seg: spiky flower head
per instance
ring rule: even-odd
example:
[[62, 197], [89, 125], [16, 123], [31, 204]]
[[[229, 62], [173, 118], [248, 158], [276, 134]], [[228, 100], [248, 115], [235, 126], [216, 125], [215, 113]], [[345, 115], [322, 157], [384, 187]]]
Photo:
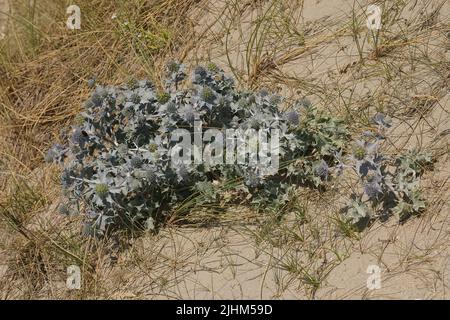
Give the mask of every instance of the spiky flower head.
[[287, 113], [286, 114], [286, 118], [289, 123], [293, 125], [298, 125], [299, 123], [299, 114], [295, 111], [291, 111]]
[[151, 152], [156, 152], [158, 149], [158, 145], [155, 143], [150, 143], [148, 146], [148, 150]]
[[103, 183], [98, 183], [100, 184], [96, 184], [95, 189], [96, 194], [101, 197], [106, 196], [109, 190], [109, 186]]
[[200, 94], [200, 98], [204, 101], [211, 104], [215, 101], [216, 97], [216, 96], [214, 92], [211, 88], [207, 87], [204, 87], [201, 92]]
[[362, 160], [364, 159], [366, 155], [366, 151], [364, 147], [360, 146], [355, 146], [353, 149], [353, 153], [354, 157], [358, 160]]
[[210, 62], [211, 63], [208, 63], [206, 67], [207, 67], [207, 69], [211, 72], [218, 72], [219, 70], [218, 66], [214, 63]]
[[379, 112], [377, 113], [376, 113], [372, 119], [372, 121], [380, 126], [380, 127], [385, 128], [389, 128], [391, 125], [389, 121], [386, 118], [385, 114]]
[[364, 184], [363, 188], [366, 195], [370, 198], [376, 198], [382, 191], [382, 189], [379, 183], [375, 180], [374, 180]]
[[377, 154], [378, 145], [378, 141], [374, 143], [362, 140], [358, 140], [354, 143], [353, 148], [353, 156], [355, 159], [360, 161], [368, 157], [373, 156]]
[[161, 104], [163, 104], [167, 103], [170, 99], [171, 97], [169, 93], [168, 92], [160, 91], [162, 92], [158, 92], [156, 97], [158, 102]]

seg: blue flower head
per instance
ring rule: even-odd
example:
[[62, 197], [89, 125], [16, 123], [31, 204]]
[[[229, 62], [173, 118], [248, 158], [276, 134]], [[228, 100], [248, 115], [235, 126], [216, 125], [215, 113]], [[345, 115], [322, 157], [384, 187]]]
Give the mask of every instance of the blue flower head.
[[366, 195], [370, 198], [375, 198], [380, 194], [382, 193], [382, 189], [380, 185], [377, 181], [372, 181], [364, 184], [363, 188]]
[[378, 125], [382, 128], [387, 128], [391, 127], [390, 121], [387, 120], [386, 117], [383, 113], [377, 113], [373, 116], [372, 121]]
[[291, 111], [286, 113], [286, 118], [289, 123], [293, 125], [298, 125], [299, 123], [299, 114], [295, 111]]

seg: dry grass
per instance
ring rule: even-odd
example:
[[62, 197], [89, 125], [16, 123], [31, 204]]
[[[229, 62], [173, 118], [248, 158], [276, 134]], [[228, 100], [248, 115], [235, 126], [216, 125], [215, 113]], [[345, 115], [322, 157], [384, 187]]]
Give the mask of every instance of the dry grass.
[[[446, 1], [377, 1], [384, 11], [382, 31], [372, 34], [365, 26], [366, 1], [335, 1], [340, 11], [325, 1], [295, 0], [238, 1], [234, 0], [206, 1], [182, 0], [129, 1], [77, 0], [82, 12], [82, 30], [70, 31], [65, 28], [65, 9], [69, 1], [45, 1], [17, 0], [11, 8], [8, 36], [0, 44], [0, 295], [3, 299], [26, 298], [52, 298], [75, 299], [98, 298], [318, 298], [448, 298], [450, 227], [448, 223], [449, 197], [450, 26], [449, 21], [450, 8]], [[95, 76], [100, 83], [116, 84], [126, 82], [130, 77], [160, 80], [161, 67], [168, 57], [175, 57], [189, 64], [213, 61], [237, 78], [240, 86], [248, 88], [268, 87], [290, 98], [308, 96], [318, 106], [345, 119], [355, 135], [367, 129], [371, 115], [382, 110], [395, 120], [383, 149], [392, 155], [410, 147], [432, 152], [436, 163], [434, 171], [428, 173], [422, 186], [430, 206], [425, 214], [400, 226], [394, 216], [388, 222], [378, 222], [362, 233], [356, 233], [340, 219], [339, 210], [344, 200], [341, 194], [355, 187], [351, 179], [329, 185], [325, 193], [299, 189], [287, 206], [260, 214], [235, 206], [197, 208], [181, 220], [177, 215], [161, 233], [127, 241], [98, 241], [80, 237], [80, 218], [62, 218], [56, 213], [60, 194], [57, 168], [43, 163], [43, 154], [51, 144], [61, 138], [61, 131], [68, 128], [89, 93], [86, 80]], [[385, 272], [383, 290], [367, 292], [365, 268], [371, 263], [380, 264]], [[80, 265], [83, 276], [82, 290], [69, 291], [65, 286], [67, 265]], [[404, 283], [417, 283], [417, 279], [423, 280], [417, 287], [405, 289]]]

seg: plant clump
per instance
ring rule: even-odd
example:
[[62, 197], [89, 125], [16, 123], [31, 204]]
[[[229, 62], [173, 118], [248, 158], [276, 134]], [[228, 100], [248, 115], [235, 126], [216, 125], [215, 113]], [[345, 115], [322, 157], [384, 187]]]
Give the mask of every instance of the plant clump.
[[384, 132], [390, 125], [384, 115], [376, 114], [372, 120], [379, 126], [377, 133], [366, 132], [360, 140], [355, 141], [352, 154], [347, 164], [342, 165], [353, 169], [357, 176], [362, 187], [359, 192], [352, 193], [349, 205], [343, 209], [345, 218], [353, 225], [360, 229], [366, 227], [368, 223], [376, 218], [384, 218], [396, 213], [400, 222], [404, 221], [411, 216], [419, 214], [425, 210], [426, 204], [420, 190], [419, 181], [426, 168], [430, 168], [434, 161], [429, 153], [421, 153], [415, 150], [396, 156], [389, 156], [380, 152], [380, 145], [385, 138]]
[[[227, 76], [216, 64], [194, 68], [189, 89], [179, 89], [179, 84], [187, 78], [184, 65], [171, 60], [166, 69], [167, 74], [166, 87], [160, 92], [148, 81], [129, 81], [127, 85], [105, 87], [97, 85], [90, 98], [85, 104], [85, 110], [79, 115], [66, 146], [57, 144], [49, 150], [46, 159], [62, 163], [61, 185], [67, 198], [62, 212], [84, 212], [85, 220], [84, 233], [97, 236], [116, 230], [134, 230], [153, 229], [159, 223], [165, 221], [173, 210], [185, 206], [187, 201], [197, 194], [197, 202], [217, 202], [224, 193], [220, 188], [236, 194], [258, 208], [285, 203], [291, 191], [299, 185], [321, 188], [335, 175], [339, 175], [344, 167], [353, 166], [358, 173], [363, 184], [363, 193], [369, 203], [381, 203], [391, 194], [396, 200], [394, 209], [403, 215], [420, 211], [425, 205], [417, 189], [417, 183], [420, 172], [417, 162], [426, 163], [429, 159], [414, 154], [401, 157], [394, 165], [395, 171], [388, 176], [385, 166], [386, 159], [378, 152], [378, 142], [356, 141], [349, 165], [342, 162], [342, 156], [350, 140], [348, 130], [342, 121], [315, 108], [308, 99], [302, 99], [286, 112], [280, 111], [281, 97], [264, 90], [259, 92], [236, 90], [233, 79]], [[238, 162], [232, 163], [184, 162], [173, 165], [173, 155], [179, 143], [172, 137], [181, 127], [195, 137], [195, 124], [198, 120], [205, 127], [224, 131], [231, 129], [242, 130], [252, 129], [265, 132], [270, 139], [276, 138], [272, 130], [277, 130], [279, 141], [279, 170], [268, 172], [265, 163]], [[344, 216], [356, 223], [362, 218], [371, 216], [362, 195], [354, 197]], [[204, 138], [203, 153], [209, 150], [213, 141]], [[248, 152], [246, 159], [259, 159], [258, 153]], [[377, 125], [386, 125], [385, 118], [377, 116]], [[194, 146], [187, 156], [193, 159], [196, 151]], [[253, 143], [258, 149], [262, 145]]]

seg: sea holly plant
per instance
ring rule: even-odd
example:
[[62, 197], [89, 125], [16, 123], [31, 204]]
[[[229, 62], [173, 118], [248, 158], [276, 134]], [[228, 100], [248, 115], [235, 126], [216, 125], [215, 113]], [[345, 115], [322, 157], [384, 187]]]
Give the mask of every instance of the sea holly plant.
[[419, 214], [426, 208], [426, 203], [420, 191], [419, 180], [426, 168], [430, 167], [433, 163], [431, 155], [413, 150], [395, 157], [385, 155], [380, 152], [380, 145], [385, 138], [383, 133], [390, 125], [386, 120], [384, 115], [376, 114], [372, 120], [379, 126], [377, 132], [365, 132], [361, 138], [353, 142], [352, 153], [349, 157], [349, 163], [345, 166], [353, 169], [356, 173], [362, 186], [361, 192], [352, 194], [349, 204], [343, 211], [346, 220], [359, 228], [363, 228], [372, 220], [379, 217], [384, 218], [396, 213], [400, 222], [411, 216]]
[[[384, 167], [386, 161], [377, 150], [378, 142], [357, 141], [348, 163], [344, 163], [346, 148], [351, 138], [346, 127], [342, 121], [317, 109], [305, 98], [300, 99], [285, 111], [281, 111], [283, 98], [266, 90], [256, 91], [237, 90], [233, 80], [214, 64], [195, 67], [189, 82], [185, 67], [175, 61], [167, 63], [165, 89], [159, 89], [149, 81], [132, 79], [122, 86], [96, 86], [81, 112], [76, 118], [66, 145], [55, 145], [48, 152], [46, 159], [62, 164], [61, 183], [65, 199], [60, 208], [63, 214], [83, 214], [85, 218], [83, 233], [87, 235], [100, 236], [116, 231], [153, 230], [173, 213], [189, 209], [189, 204], [223, 203], [227, 193], [233, 193], [233, 200], [248, 203], [263, 211], [268, 205], [276, 207], [288, 201], [293, 189], [299, 186], [322, 188], [345, 168], [354, 167], [359, 174], [367, 197], [355, 197], [353, 208], [346, 211], [356, 224], [363, 216], [374, 217], [366, 211], [367, 202], [386, 201], [384, 194], [391, 194], [397, 198], [394, 209], [404, 215], [409, 212], [420, 211], [424, 203], [417, 191], [417, 182], [421, 173], [416, 161], [426, 162], [428, 158], [406, 155], [395, 163], [396, 171], [388, 176]], [[386, 119], [379, 115], [377, 125], [387, 125]]]

